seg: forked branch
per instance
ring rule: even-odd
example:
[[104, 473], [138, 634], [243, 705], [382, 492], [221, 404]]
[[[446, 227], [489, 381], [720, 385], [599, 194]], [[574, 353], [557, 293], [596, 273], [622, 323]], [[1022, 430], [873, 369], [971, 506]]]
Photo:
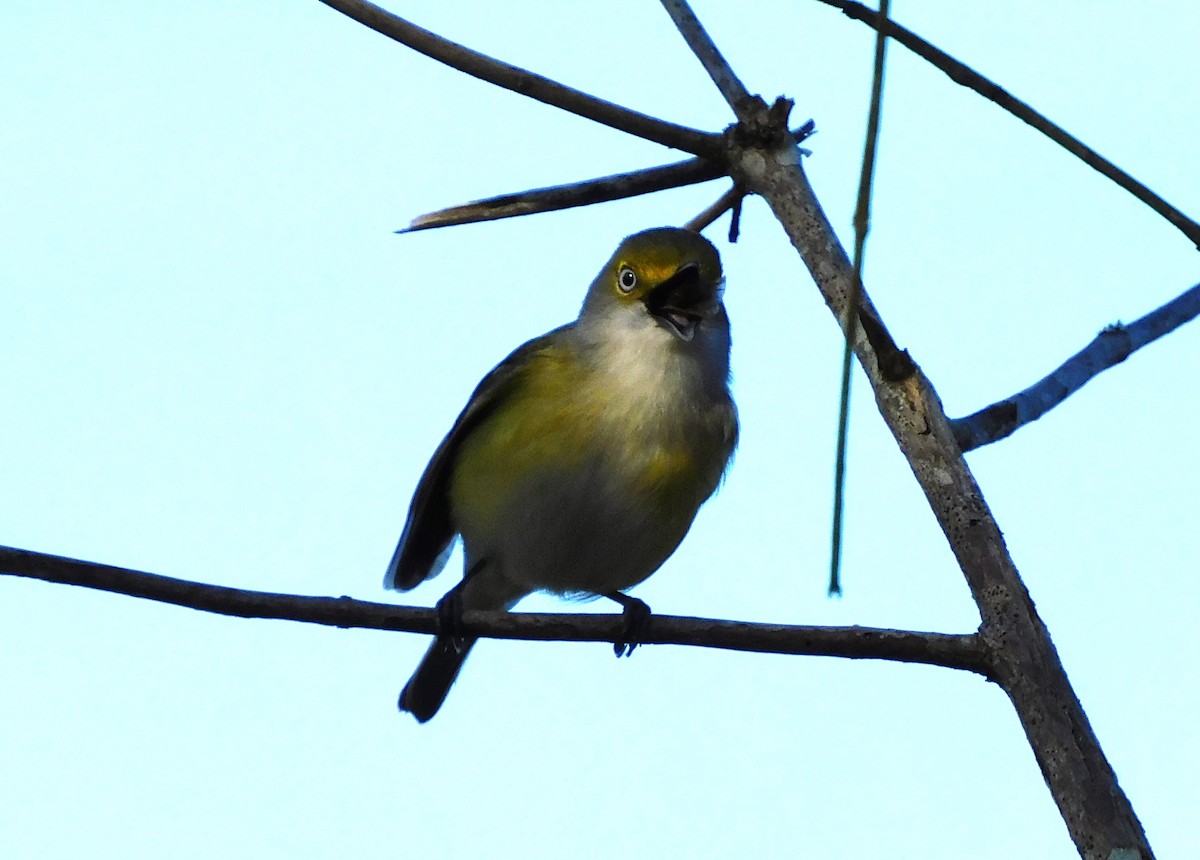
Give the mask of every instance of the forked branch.
[[[1000, 530], [965, 461], [931, 382], [914, 366], [910, 374], [894, 379], [883, 373], [871, 337], [850, 338], [876, 395], [878, 406], [916, 478], [957, 559], [982, 618], [980, 632], [996, 657], [996, 679], [1012, 702], [1053, 797], [1081, 855], [1090, 860], [1147, 860], [1154, 857], [1137, 816], [1121, 789], [1060, 662], [1056, 650], [1007, 549]], [[740, 121], [755, 133], [727, 136], [733, 179], [766, 200], [800, 255], [838, 322], [843, 319], [860, 284], [803, 171], [800, 160], [781, 132], [784, 120], [758, 101], [758, 115]], [[864, 288], [860, 294], [863, 316], [880, 319]]]
[[[1047, 631], [1006, 548], [1001, 532], [963, 456], [931, 382], [917, 369], [906, 378], [892, 382], [882, 374], [868, 338], [855, 340], [855, 350], [875, 393], [877, 404], [921, 487], [955, 555], [983, 619], [980, 632], [994, 652], [998, 682], [1011, 699], [1054, 800], [1081, 855], [1089, 860], [1109, 860], [1114, 857], [1147, 860], [1154, 857], [1142, 828], [1107, 759], [1070, 684]], [[801, 168], [800, 161], [781, 147], [768, 151], [752, 147], [730, 153], [735, 177], [766, 200], [790, 238], [838, 321], [845, 312], [854, 279], [853, 269]], [[865, 289], [861, 295], [863, 313], [878, 318]]]

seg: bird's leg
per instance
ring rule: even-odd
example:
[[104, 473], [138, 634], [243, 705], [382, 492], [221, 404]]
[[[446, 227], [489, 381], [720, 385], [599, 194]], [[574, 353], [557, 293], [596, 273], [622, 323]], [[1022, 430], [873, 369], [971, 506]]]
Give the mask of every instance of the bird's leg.
[[620, 635], [614, 644], [614, 651], [617, 657], [630, 656], [639, 643], [640, 636], [651, 614], [651, 609], [645, 602], [617, 591], [613, 591], [601, 595], [620, 604], [623, 609], [622, 613], [624, 624]]
[[454, 647], [456, 651], [461, 653], [464, 649], [465, 644], [462, 627], [463, 601], [462, 594], [469, 581], [483, 568], [485, 560], [481, 558], [468, 568], [461, 582], [445, 594], [436, 604], [439, 623], [439, 637], [448, 640]]
[[436, 603], [439, 625], [438, 637], [446, 639], [454, 644], [457, 651], [462, 640], [462, 617], [463, 609], [461, 593], [465, 580], [449, 591]]

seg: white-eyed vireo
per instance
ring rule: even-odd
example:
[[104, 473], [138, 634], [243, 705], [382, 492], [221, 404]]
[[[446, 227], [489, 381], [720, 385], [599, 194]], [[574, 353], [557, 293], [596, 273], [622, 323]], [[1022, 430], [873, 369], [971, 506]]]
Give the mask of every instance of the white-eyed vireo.
[[[636, 628], [650, 612], [644, 603], [621, 593], [649, 577], [680, 544], [701, 505], [716, 490], [737, 442], [737, 417], [729, 389], [730, 326], [722, 301], [723, 274], [717, 249], [699, 234], [685, 229], [659, 227], [627, 237], [590, 286], [577, 320], [521, 345], [482, 380], [426, 468], [413, 497], [405, 527], [385, 577], [385, 587], [407, 591], [441, 571], [457, 534], [464, 542], [465, 578], [438, 603], [445, 626], [451, 629], [462, 610], [507, 610], [533, 591], [612, 598], [625, 608], [627, 642], [617, 644], [618, 654], [636, 644]], [[400, 696], [399, 706], [424, 723], [438, 711], [474, 641], [448, 631], [436, 638]]]

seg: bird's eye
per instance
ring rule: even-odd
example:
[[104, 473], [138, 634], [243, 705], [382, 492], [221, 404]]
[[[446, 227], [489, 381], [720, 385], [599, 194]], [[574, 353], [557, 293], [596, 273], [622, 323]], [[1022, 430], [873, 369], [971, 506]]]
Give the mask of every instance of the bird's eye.
[[621, 268], [618, 275], [618, 284], [621, 290], [626, 293], [630, 292], [637, 285], [637, 275], [632, 269], [626, 266]]

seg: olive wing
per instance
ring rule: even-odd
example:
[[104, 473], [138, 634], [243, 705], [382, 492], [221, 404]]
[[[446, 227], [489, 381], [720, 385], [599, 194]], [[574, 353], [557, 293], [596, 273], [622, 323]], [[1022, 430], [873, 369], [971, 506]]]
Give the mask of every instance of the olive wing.
[[403, 591], [409, 590], [440, 572], [449, 557], [458, 529], [453, 520], [449, 495], [449, 486], [460, 447], [464, 439], [502, 403], [528, 370], [531, 358], [548, 345], [554, 337], [569, 326], [564, 326], [520, 346], [488, 373], [474, 391], [449, 432], [435, 451], [418, 484], [411, 502], [405, 526], [384, 578], [384, 588]]

